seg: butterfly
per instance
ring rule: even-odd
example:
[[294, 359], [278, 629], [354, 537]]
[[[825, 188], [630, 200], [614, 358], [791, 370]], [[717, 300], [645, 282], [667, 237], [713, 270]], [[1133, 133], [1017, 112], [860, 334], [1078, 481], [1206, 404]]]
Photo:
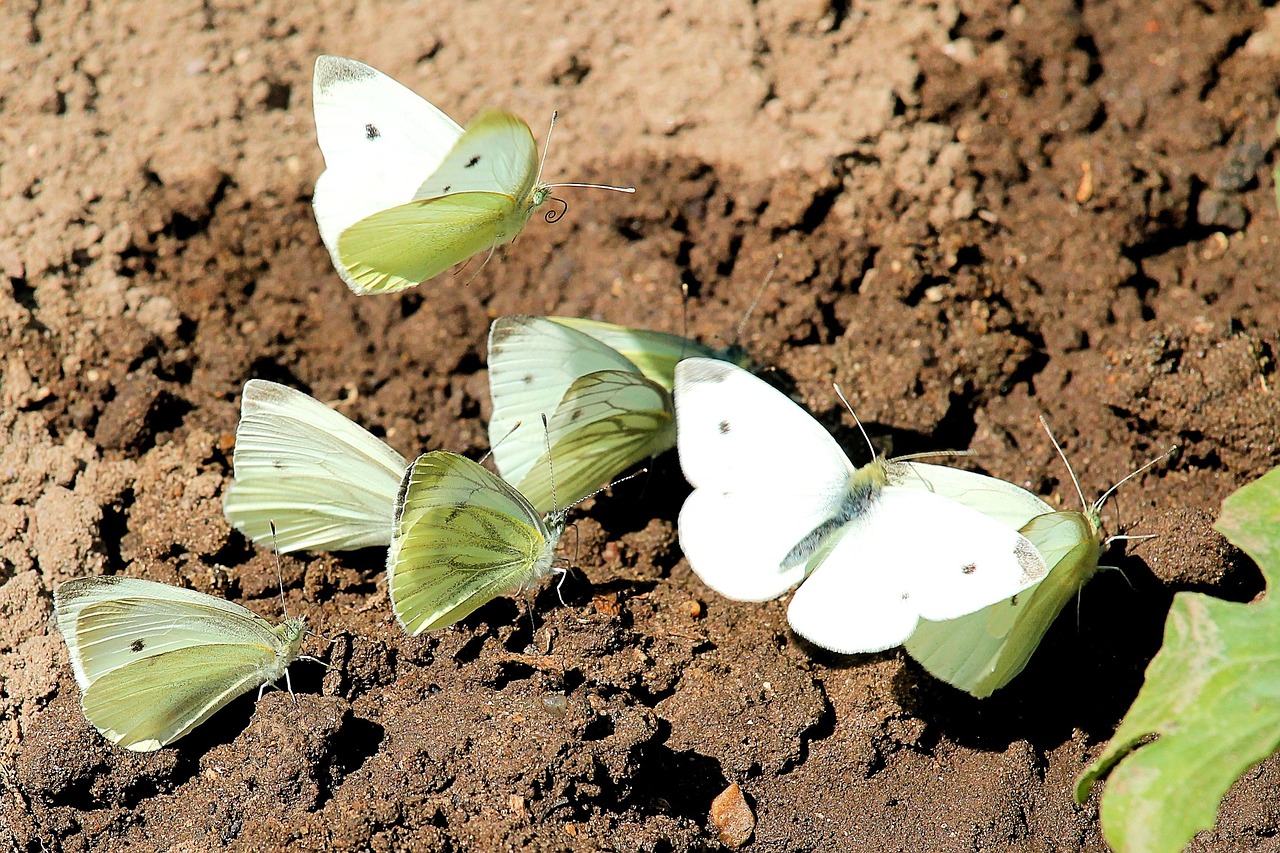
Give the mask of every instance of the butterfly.
[[109, 741], [138, 752], [154, 751], [182, 737], [242, 693], [288, 678], [288, 665], [298, 658], [305, 633], [305, 619], [297, 616], [274, 626], [252, 611], [231, 602], [191, 590], [134, 578], [106, 576], [78, 578], [60, 585], [54, 593], [56, 623], [67, 645], [86, 717]]
[[[969, 472], [908, 461], [878, 459], [856, 469], [831, 436], [808, 414], [777, 390], [745, 371], [723, 361], [698, 358], [682, 360], [674, 369], [678, 451], [684, 475], [694, 488], [679, 515], [679, 540], [690, 565], [705, 583], [729, 599], [767, 601], [804, 580], [788, 607], [792, 629], [814, 644], [842, 653], [871, 652], [902, 644], [922, 619], [953, 619], [1009, 597], [1031, 585], [1048, 571], [1043, 559], [1029, 540], [1001, 519], [1005, 515], [1038, 514], [1047, 504], [1011, 484]], [[995, 514], [962, 498], [970, 491], [986, 494]]]
[[[675, 412], [671, 398], [676, 364], [689, 356], [730, 359], [745, 365], [749, 362], [740, 346], [716, 351], [683, 337], [566, 317], [506, 316], [492, 322], [488, 344], [489, 381], [493, 410], [488, 429], [495, 466], [539, 510], [545, 512], [577, 502], [631, 467], [676, 445]], [[549, 419], [546, 433], [517, 424], [536, 424], [543, 413]], [[548, 465], [548, 447], [556, 465]], [[557, 494], [552, 496], [552, 473]]]
[[[910, 655], [934, 676], [978, 698], [986, 698], [1017, 676], [1025, 667], [1044, 636], [1061, 611], [1097, 573], [1102, 552], [1110, 541], [1139, 537], [1117, 536], [1104, 540], [1100, 511], [1106, 501], [1122, 484], [1165, 457], [1167, 453], [1124, 478], [1090, 505], [1076, 483], [1083, 510], [1055, 511], [1046, 504], [1045, 511], [1018, 524], [1019, 531], [1036, 547], [1049, 569], [1045, 577], [1026, 590], [980, 610], [949, 621], [922, 620], [904, 646]], [[1051, 434], [1050, 439], [1062, 454]]]
[[234, 480], [224, 496], [223, 509], [230, 524], [254, 542], [272, 543], [281, 554], [298, 550], [346, 550], [391, 544], [396, 502], [409, 462], [391, 447], [338, 412], [302, 392], [277, 383], [256, 379], [245, 383], [233, 459]]
[[374, 68], [351, 59], [322, 55], [315, 62], [313, 100], [318, 141], [327, 166], [314, 187], [313, 205], [321, 236], [343, 281], [357, 294], [392, 293], [421, 283], [478, 253], [512, 242], [556, 187], [587, 186], [633, 193], [635, 189], [586, 184], [546, 184], [540, 180], [541, 166], [532, 132], [523, 120], [505, 111], [484, 111], [464, 129], [433, 105]]
[[397, 506], [394, 537], [387, 556], [388, 587], [393, 609], [401, 626], [412, 636], [455, 623], [497, 596], [526, 589], [554, 571], [555, 549], [565, 524], [564, 511], [542, 515], [516, 488], [474, 461], [448, 451], [433, 451], [418, 457], [406, 475]]

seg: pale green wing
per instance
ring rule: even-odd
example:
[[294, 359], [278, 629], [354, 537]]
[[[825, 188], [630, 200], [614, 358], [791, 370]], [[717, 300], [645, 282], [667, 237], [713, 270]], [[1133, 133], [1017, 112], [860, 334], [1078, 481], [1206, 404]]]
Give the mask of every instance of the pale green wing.
[[1021, 672], [1055, 619], [1096, 571], [1101, 550], [1101, 535], [1095, 521], [1075, 510], [1038, 515], [1020, 530], [1037, 547], [1051, 571], [1037, 584], [1009, 599], [951, 621], [921, 621], [904, 647], [932, 675], [981, 699], [989, 696]]
[[1053, 507], [1032, 493], [1006, 481], [952, 467], [912, 462], [890, 460], [889, 467], [891, 485], [931, 491], [966, 505], [1014, 529], [1020, 528], [1033, 518], [1056, 511]]
[[549, 572], [561, 527], [559, 518], [550, 530], [526, 499], [507, 483], [473, 461], [453, 453], [434, 451], [418, 458], [405, 476], [394, 539], [388, 553], [389, 593], [397, 619], [407, 632], [413, 635], [452, 624], [495, 597], [532, 583]]
[[527, 204], [537, 176], [538, 164], [536, 144], [529, 127], [523, 120], [509, 113], [498, 111], [487, 111], [473, 119], [440, 165], [420, 186], [413, 197], [420, 200], [456, 193], [475, 192], [500, 193]]
[[475, 254], [509, 242], [524, 227], [529, 211], [517, 209], [517, 199], [504, 194], [491, 192], [466, 192], [411, 202], [383, 210], [356, 222], [340, 234], [333, 255], [334, 262], [352, 290], [359, 294], [396, 292], [423, 282], [466, 260]]
[[697, 357], [723, 359], [723, 354], [689, 339], [666, 333], [635, 329], [595, 320], [556, 316], [548, 319], [592, 337], [616, 351], [631, 362], [648, 378], [670, 393], [673, 389], [675, 365], [684, 358]]
[[[547, 433], [551, 447], [550, 465], [544, 450], [516, 486], [538, 511], [549, 512], [572, 505], [636, 464], [674, 446], [676, 438], [673, 406], [670, 395], [655, 383], [633, 372], [602, 370], [583, 375], [572, 384], [549, 421]], [[554, 476], [555, 500], [550, 485]]]
[[194, 646], [143, 659], [105, 674], [83, 691], [83, 708], [87, 718], [108, 740], [135, 751], [153, 751], [183, 736], [233, 699], [265, 681], [263, 673], [277, 661], [277, 650], [267, 646], [238, 644]]
[[265, 380], [252, 380], [245, 384], [234, 456], [234, 480], [224, 497], [224, 511], [230, 523], [253, 541], [272, 545], [271, 521], [277, 527], [274, 545], [282, 553], [303, 549], [338, 550], [387, 545], [391, 539], [396, 497], [408, 462], [392, 448], [339, 413], [299, 391]]
[[488, 373], [493, 410], [489, 424], [489, 436], [494, 462], [502, 476], [512, 483], [519, 483], [545, 453], [546, 442], [540, 416], [552, 417], [572, 384], [582, 376], [601, 370], [622, 371], [639, 375], [638, 369], [624, 357], [596, 339], [543, 317], [509, 316], [496, 319], [491, 326], [488, 342]]
[[139, 579], [114, 576], [77, 578], [59, 586], [54, 594], [57, 625], [67, 644], [76, 678], [82, 689], [106, 672], [152, 655], [205, 643], [245, 642], [270, 645], [276, 641], [270, 623], [240, 605], [195, 591]]

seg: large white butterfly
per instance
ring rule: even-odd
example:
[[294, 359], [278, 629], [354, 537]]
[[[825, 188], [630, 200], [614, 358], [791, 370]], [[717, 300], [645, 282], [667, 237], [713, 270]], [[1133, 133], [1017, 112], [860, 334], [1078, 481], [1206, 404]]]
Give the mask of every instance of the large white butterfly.
[[[489, 382], [493, 408], [488, 430], [496, 468], [539, 510], [545, 513], [577, 502], [633, 466], [675, 445], [674, 409], [671, 398], [676, 363], [687, 357], [725, 358], [746, 364], [745, 353], [737, 346], [718, 351], [679, 336], [566, 317], [507, 316], [493, 321], [488, 342]], [[546, 433], [536, 427], [544, 413], [549, 420]], [[553, 473], [557, 495], [550, 494]], [[548, 445], [555, 469], [548, 463]]]
[[305, 633], [305, 619], [297, 616], [274, 626], [256, 614], [231, 602], [191, 590], [143, 580], [114, 576], [80, 578], [63, 584], [54, 591], [56, 620], [67, 645], [86, 717], [107, 739], [133, 751], [150, 752], [180, 738], [239, 695], [288, 677], [287, 666], [298, 657]]
[[1009, 515], [1032, 517], [1052, 508], [1029, 493], [993, 478], [938, 466], [880, 459], [856, 469], [830, 435], [809, 414], [763, 381], [726, 362], [698, 358], [681, 361], [675, 369], [678, 446], [682, 469], [694, 489], [679, 516], [679, 538], [691, 566], [710, 587], [733, 599], [767, 601], [803, 580], [788, 609], [791, 627], [813, 643], [843, 653], [875, 651], [903, 644], [921, 619], [954, 619], [1011, 596], [1043, 577], [1048, 568], [1033, 545], [1006, 522]]
[[313, 99], [318, 141], [327, 166], [317, 182], [313, 202], [321, 236], [341, 277], [356, 294], [396, 292], [431, 278], [474, 255], [513, 241], [555, 187], [590, 186], [627, 192], [635, 189], [583, 184], [542, 184], [536, 144], [527, 123], [510, 113], [488, 110], [472, 120], [465, 130], [437, 108], [387, 76], [361, 62], [334, 56], [319, 56], [314, 70]]

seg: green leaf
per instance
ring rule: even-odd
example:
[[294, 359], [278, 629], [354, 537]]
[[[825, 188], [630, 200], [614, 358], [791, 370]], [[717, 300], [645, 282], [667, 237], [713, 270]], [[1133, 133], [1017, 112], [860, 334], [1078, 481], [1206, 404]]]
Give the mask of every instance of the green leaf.
[[[1101, 801], [1101, 820], [1105, 839], [1119, 853], [1179, 851], [1200, 831], [1213, 826], [1221, 799], [1239, 775], [1280, 748], [1280, 599], [1270, 595], [1259, 604], [1231, 603], [1198, 593], [1179, 593], [1174, 599], [1166, 623], [1163, 646], [1148, 667], [1142, 689], [1102, 756], [1076, 781], [1076, 801], [1083, 802], [1095, 782], [1112, 770]], [[1216, 527], [1257, 562], [1270, 587], [1280, 576], [1280, 467], [1228, 497]], [[1160, 738], [1142, 745], [1153, 734]]]

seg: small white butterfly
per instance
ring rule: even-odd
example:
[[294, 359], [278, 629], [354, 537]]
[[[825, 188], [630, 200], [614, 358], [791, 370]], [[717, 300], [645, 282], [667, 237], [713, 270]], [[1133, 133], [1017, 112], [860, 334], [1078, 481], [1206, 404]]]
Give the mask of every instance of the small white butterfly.
[[697, 358], [680, 361], [675, 370], [678, 447], [682, 469], [694, 489], [679, 514], [679, 538], [691, 566], [707, 584], [730, 599], [767, 601], [803, 580], [787, 611], [793, 629], [813, 643], [843, 653], [875, 651], [903, 644], [921, 619], [950, 620], [1007, 598], [1043, 577], [1048, 568], [1034, 546], [1005, 521], [969, 504], [959, 495], [985, 493], [1000, 495], [995, 515], [1020, 514], [1028, 519], [1052, 508], [1032, 495], [999, 480], [939, 466], [879, 459], [856, 469], [830, 435], [801, 408], [761, 380], [726, 362]]
[[949, 621], [922, 620], [905, 644], [906, 649], [930, 674], [976, 697], [985, 698], [1008, 683], [1023, 670], [1057, 616], [1098, 571], [1102, 553], [1109, 542], [1144, 537], [1118, 536], [1104, 539], [1100, 512], [1107, 499], [1124, 483], [1172, 453], [1172, 449], [1127, 476], [1091, 504], [1087, 503], [1062, 450], [1050, 433], [1050, 438], [1068, 468], [1083, 510], [1046, 511], [1015, 526], [1033, 543], [1049, 568], [1048, 574], [1027, 590], [975, 612]]
[[253, 612], [234, 603], [191, 590], [133, 578], [106, 576], [81, 578], [59, 585], [54, 594], [57, 625], [66, 642], [87, 719], [110, 741], [133, 751], [150, 752], [179, 739], [241, 694], [288, 677], [288, 665], [298, 657], [305, 633], [305, 618], [296, 616], [274, 626]]
[[515, 239], [555, 187], [585, 186], [629, 192], [635, 189], [586, 184], [547, 184], [540, 181], [541, 166], [532, 132], [524, 121], [508, 112], [488, 111], [475, 118], [465, 130], [437, 108], [391, 78], [362, 63], [335, 56], [319, 56], [315, 64], [313, 98], [318, 141], [327, 167], [316, 183], [313, 204], [321, 236], [343, 281], [357, 294], [396, 292], [431, 278], [479, 252], [492, 250]]

